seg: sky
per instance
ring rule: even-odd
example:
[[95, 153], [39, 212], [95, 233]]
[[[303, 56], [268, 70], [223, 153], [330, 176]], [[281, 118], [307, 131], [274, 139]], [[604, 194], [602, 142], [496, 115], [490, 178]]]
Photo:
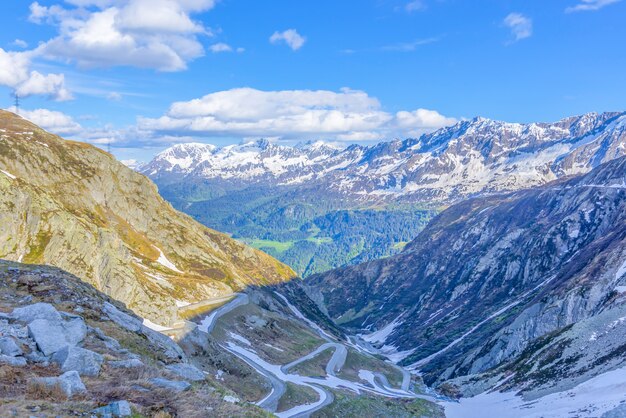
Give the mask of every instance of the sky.
[[226, 145], [260, 137], [288, 143], [311, 140], [366, 143], [415, 136], [476, 116], [513, 122], [548, 122], [585, 112], [626, 111], [626, 0], [607, 0], [205, 0], [3, 0], [0, 5], [0, 108], [12, 110], [15, 92], [20, 96], [20, 115], [57, 134], [108, 148], [120, 159], [148, 160], [156, 153], [178, 142], [200, 142]]

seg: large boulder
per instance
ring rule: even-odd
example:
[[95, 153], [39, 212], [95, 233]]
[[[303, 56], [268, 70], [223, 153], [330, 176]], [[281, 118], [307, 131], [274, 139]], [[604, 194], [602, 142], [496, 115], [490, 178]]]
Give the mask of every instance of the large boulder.
[[62, 318], [59, 312], [51, 304], [45, 303], [36, 303], [34, 304], [14, 309], [11, 316], [16, 320], [28, 323], [38, 319], [42, 319], [54, 321], [60, 321]]
[[0, 354], [13, 357], [19, 356], [23, 354], [22, 350], [17, 344], [13, 338], [9, 337], [0, 337]]
[[36, 343], [39, 349], [47, 356], [52, 355], [66, 346], [75, 346], [85, 338], [87, 332], [87, 328], [82, 318], [77, 317], [66, 321], [60, 320], [36, 319], [28, 324], [29, 335]]
[[166, 365], [166, 369], [180, 377], [186, 380], [195, 381], [201, 381], [205, 380], [205, 376], [203, 372], [195, 366], [188, 364], [181, 363]]
[[86, 388], [83, 383], [77, 371], [69, 371], [57, 377], [43, 377], [33, 379], [35, 383], [41, 384], [49, 388], [59, 387], [65, 394], [69, 398], [76, 394], [85, 392]]
[[67, 372], [72, 370], [77, 371], [82, 376], [97, 376], [99, 373], [104, 360], [101, 355], [92, 351], [83, 348], [72, 346], [66, 346], [55, 353], [52, 357], [52, 361], [60, 366], [62, 371]]
[[132, 416], [132, 410], [130, 405], [128, 401], [123, 400], [119, 401], [113, 402], [107, 405], [93, 410], [92, 413], [98, 416], [105, 418], [112, 417], [112, 418]]

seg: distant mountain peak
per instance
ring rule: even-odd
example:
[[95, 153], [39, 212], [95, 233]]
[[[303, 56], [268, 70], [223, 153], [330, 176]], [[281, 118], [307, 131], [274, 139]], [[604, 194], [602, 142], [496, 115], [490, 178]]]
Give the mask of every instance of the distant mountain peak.
[[601, 163], [626, 154], [626, 114], [614, 112], [597, 114], [592, 112], [551, 123], [512, 123], [476, 117], [413, 139], [387, 141], [368, 146], [356, 145], [340, 148], [323, 141], [310, 141], [291, 146], [265, 140], [213, 149], [209, 152], [187, 152], [184, 156], [163, 152], [141, 170], [154, 178], [179, 176], [216, 181], [237, 182], [239, 186], [261, 183], [271, 186], [306, 185], [345, 195], [357, 200], [384, 201], [405, 200], [419, 202], [448, 202], [478, 194], [523, 189], [547, 183], [560, 177], [587, 172]]

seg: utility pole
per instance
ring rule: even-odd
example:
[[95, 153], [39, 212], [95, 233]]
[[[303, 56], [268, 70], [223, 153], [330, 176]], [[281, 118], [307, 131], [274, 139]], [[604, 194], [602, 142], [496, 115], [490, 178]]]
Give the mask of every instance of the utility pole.
[[110, 138], [107, 142], [107, 151], [110, 155], [111, 153], [111, 142]]
[[14, 99], [15, 99], [14, 103], [15, 109], [15, 113], [19, 115], [20, 99], [19, 95], [16, 90], [16, 92], [14, 94]]

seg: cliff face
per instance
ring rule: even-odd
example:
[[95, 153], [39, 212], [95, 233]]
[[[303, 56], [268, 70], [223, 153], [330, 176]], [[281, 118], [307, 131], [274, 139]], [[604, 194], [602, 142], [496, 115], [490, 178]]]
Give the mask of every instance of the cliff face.
[[295, 276], [292, 270], [270, 257], [203, 226], [175, 210], [159, 196], [156, 186], [151, 181], [121, 164], [110, 155], [90, 145], [65, 140], [47, 132], [11, 113], [0, 111], [0, 258], [36, 264], [50, 264], [73, 273], [109, 295], [124, 302], [137, 313], [155, 322], [167, 324], [177, 320], [177, 307], [209, 298], [227, 294], [252, 284], [259, 285], [282, 282]]
[[[592, 324], [598, 335], [622, 314], [626, 303], [626, 157], [600, 166], [585, 176], [524, 192], [471, 200], [452, 206], [433, 221], [400, 255], [311, 277], [307, 282], [311, 292], [334, 320], [362, 335], [362, 339], [406, 364], [423, 371], [428, 381], [432, 382], [489, 371], [503, 364], [528, 360], [541, 348], [552, 347], [550, 362], [541, 363], [533, 357], [518, 374], [527, 374], [560, 359], [563, 347], [559, 350], [552, 339], [539, 346], [534, 346], [539, 340], [567, 334], [568, 344], [582, 345], [579, 330], [587, 329], [584, 323]], [[594, 359], [606, 358], [586, 371], [591, 371], [611, 360], [625, 361], [617, 346], [595, 344]], [[576, 369], [563, 367], [568, 372]]]

